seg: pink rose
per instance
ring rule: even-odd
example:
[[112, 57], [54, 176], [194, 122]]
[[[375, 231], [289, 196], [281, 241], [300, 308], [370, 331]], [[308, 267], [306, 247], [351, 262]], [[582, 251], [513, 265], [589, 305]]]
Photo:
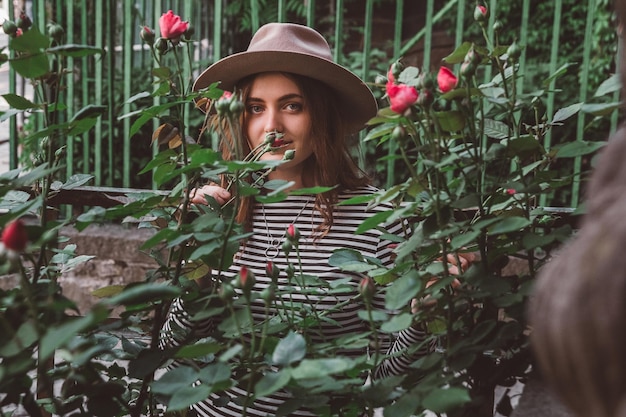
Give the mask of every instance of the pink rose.
[[3, 231], [1, 237], [2, 241], [7, 249], [17, 252], [22, 252], [26, 248], [28, 241], [28, 236], [26, 228], [22, 220], [21, 219], [17, 219], [6, 226]]
[[397, 113], [402, 114], [416, 102], [418, 98], [418, 92], [414, 87], [403, 84], [395, 84], [392, 82], [388, 82], [386, 86], [386, 91], [390, 101], [391, 106], [391, 110]]
[[458, 82], [458, 78], [454, 74], [449, 68], [442, 66], [439, 70], [437, 77], [438, 86], [441, 92], [446, 93], [452, 90], [456, 87]]
[[162, 37], [167, 39], [174, 40], [179, 39], [187, 30], [190, 24], [181, 20], [180, 16], [176, 15], [170, 10], [161, 16], [159, 20], [159, 25]]

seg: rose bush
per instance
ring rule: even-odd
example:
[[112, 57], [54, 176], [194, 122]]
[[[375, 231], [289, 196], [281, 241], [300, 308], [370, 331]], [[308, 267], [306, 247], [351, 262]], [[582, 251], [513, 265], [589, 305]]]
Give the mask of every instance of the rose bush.
[[[335, 343], [307, 345], [307, 335], [328, 318], [323, 313], [309, 314], [304, 305], [291, 305], [284, 316], [268, 318], [261, 326], [252, 326], [249, 304], [253, 302], [280, 303], [289, 298], [272, 285], [260, 293], [251, 292], [254, 274], [245, 268], [230, 282], [221, 276], [246, 233], [234, 218], [240, 195], [252, 195], [264, 203], [283, 199], [289, 183], [266, 181], [263, 173], [282, 162], [260, 162], [261, 154], [280, 144], [281, 137], [273, 134], [248, 156], [233, 148], [237, 161], [224, 161], [218, 151], [204, 145], [214, 137], [239, 134], [238, 117], [243, 107], [236, 93], [220, 91], [215, 85], [194, 93], [179, 58], [194, 32], [179, 16], [168, 10], [160, 20], [160, 38], [146, 25], [139, 34], [153, 52], [155, 89], [129, 98], [129, 103], [148, 97], [156, 104], [119, 117], [133, 119], [131, 134], [157, 117], [160, 122], [151, 139], [160, 149], [145, 169], [166, 193], [147, 192], [118, 198], [119, 205], [109, 209], [93, 208], [75, 219], [79, 229], [92, 223], [119, 220], [138, 227], [154, 228], [155, 234], [141, 248], [153, 256], [158, 266], [141, 283], [99, 289], [95, 294], [102, 299], [92, 310], [71, 316], [72, 301], [64, 297], [54, 277], [80, 260], [69, 245], [60, 249], [59, 223], [49, 221], [47, 200], [58, 190], [87, 182], [88, 175], [59, 180], [60, 137], [89, 129], [102, 110], [94, 107], [60, 118], [61, 103], [33, 103], [22, 97], [3, 95], [16, 111], [51, 109], [52, 123], [33, 137], [41, 142], [41, 164], [30, 173], [10, 172], [0, 176], [0, 197], [7, 210], [0, 218], [5, 246], [26, 251], [19, 260], [29, 268], [2, 267], [20, 274], [21, 286], [0, 293], [0, 323], [8, 336], [0, 342], [0, 386], [3, 406], [20, 405], [35, 417], [45, 411], [60, 415], [137, 416], [185, 414], [189, 404], [237, 384], [248, 388], [240, 403], [288, 387], [295, 396], [278, 414], [287, 415], [291, 405], [306, 404], [319, 415], [358, 415], [381, 408], [386, 416], [411, 416], [429, 410], [450, 416], [491, 415], [494, 388], [523, 379], [532, 365], [528, 352], [524, 304], [533, 279], [549, 251], [570, 235], [572, 228], [558, 213], [537, 206], [537, 197], [566, 185], [572, 178], [559, 176], [551, 168], [555, 159], [590, 153], [602, 145], [593, 143], [569, 144], [557, 149], [543, 149], [541, 138], [580, 111], [590, 109], [604, 115], [618, 106], [614, 103], [597, 107], [575, 103], [552, 114], [544, 114], [541, 103], [550, 92], [539, 86], [532, 93], [517, 92], [519, 45], [501, 45], [496, 38], [464, 43], [449, 55], [437, 75], [395, 62], [380, 86], [388, 100], [370, 124], [365, 141], [396, 141], [407, 178], [372, 197], [372, 204], [390, 200], [398, 207], [359, 226], [362, 233], [386, 220], [407, 219], [414, 232], [395, 247], [396, 266], [389, 270], [353, 251], [337, 251], [328, 262], [350, 273], [367, 274], [358, 286], [364, 302], [359, 316], [370, 325], [370, 333], [347, 333]], [[370, 343], [371, 333], [394, 333], [418, 322], [427, 327], [435, 350], [412, 365], [413, 373], [363, 384], [361, 376], [372, 370], [386, 355]], [[50, 78], [48, 57], [98, 53], [93, 47], [51, 46], [54, 39], [29, 28], [9, 45], [19, 56], [10, 63], [40, 86]], [[160, 332], [168, 309], [175, 297], [182, 297], [191, 318], [224, 317], [215, 333], [205, 339], [180, 331], [181, 347], [159, 347]], [[341, 295], [345, 289], [298, 273], [298, 229], [286, 229], [283, 248], [295, 261], [283, 272], [270, 262], [266, 267], [271, 278], [283, 274], [302, 291], [323, 291], [330, 296]], [[191, 206], [189, 192], [194, 186], [218, 179], [226, 174], [235, 197], [224, 205]], [[206, 121], [194, 136], [185, 116], [196, 106], [219, 115], [219, 123], [210, 127]], [[459, 277], [450, 276], [447, 260], [463, 252], [477, 253], [478, 260]], [[369, 308], [373, 293], [384, 292], [387, 308], [398, 313], [392, 317]], [[28, 224], [28, 245], [16, 219], [35, 213], [38, 225]], [[479, 4], [473, 16], [484, 27], [490, 10]], [[362, 349], [363, 355], [353, 358], [340, 354], [345, 348]], [[215, 285], [206, 288], [196, 283], [210, 273]], [[119, 319], [107, 321], [112, 308], [122, 309]], [[524, 262], [521, 271], [505, 268], [516, 260]], [[488, 66], [496, 75], [481, 83]], [[260, 195], [260, 184], [273, 192]], [[499, 409], [506, 410], [506, 396]], [[561, 70], [547, 79], [559, 78]], [[59, 381], [61, 390], [51, 389]]]

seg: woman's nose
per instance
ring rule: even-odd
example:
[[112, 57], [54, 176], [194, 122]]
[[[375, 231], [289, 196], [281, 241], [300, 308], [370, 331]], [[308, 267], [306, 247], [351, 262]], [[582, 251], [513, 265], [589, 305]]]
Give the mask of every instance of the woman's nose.
[[282, 131], [282, 124], [280, 120], [280, 116], [278, 111], [270, 109], [268, 109], [265, 114], [266, 115], [265, 126], [265, 131], [267, 132], [278, 131]]

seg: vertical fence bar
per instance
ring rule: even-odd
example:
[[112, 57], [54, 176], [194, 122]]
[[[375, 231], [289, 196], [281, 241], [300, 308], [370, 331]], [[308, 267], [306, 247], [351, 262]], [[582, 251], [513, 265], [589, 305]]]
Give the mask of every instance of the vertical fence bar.
[[259, 9], [258, 0], [250, 0], [251, 6], [251, 16], [252, 32], [254, 33], [260, 27], [259, 18]]
[[[67, 106], [67, 115], [73, 115], [75, 111], [74, 94], [75, 96], [75, 85], [73, 79], [74, 60], [71, 56], [67, 58], [67, 63], [69, 71], [66, 76], [67, 92], [66, 106]], [[67, 161], [66, 170], [66, 174], [68, 178], [74, 173], [74, 167], [75, 163], [74, 159], [75, 137], [68, 137], [66, 140], [67, 150], [66, 155]], [[74, 2], [68, 2], [66, 5], [66, 17], [65, 21], [66, 39], [69, 43], [74, 43], [74, 27], [71, 23], [71, 17], [74, 16]]]
[[[404, 0], [397, 0], [394, 21], [393, 55], [393, 61], [398, 61], [401, 48], [402, 40], [403, 12], [404, 4]], [[397, 147], [397, 142], [392, 140], [388, 142], [388, 148], [387, 171], [385, 188], [390, 189], [395, 183], [395, 160], [394, 156], [396, 155]]]
[[[369, 78], [370, 56], [372, 39], [373, 11], [373, 0], [367, 0], [365, 12], [364, 31], [363, 35], [364, 37], [363, 46], [362, 63], [363, 67], [362, 70], [362, 80], [367, 83]], [[365, 160], [365, 154], [362, 148], [359, 148], [358, 157], [358, 163], [361, 168], [365, 168], [366, 161]], [[364, 136], [364, 132], [361, 132], [361, 143]]]
[[432, 38], [434, 14], [434, 0], [428, 0], [426, 7], [426, 22], [425, 27], [426, 31], [424, 39], [423, 61], [422, 62], [423, 70], [430, 73], [430, 59], [432, 48]]
[[464, 22], [465, 16], [466, 0], [459, 0], [457, 3], [457, 15], [456, 19], [455, 40], [455, 47], [461, 45], [464, 39]]
[[[81, 105], [84, 106], [91, 102], [89, 94], [90, 90], [90, 85], [92, 78], [90, 75], [90, 62], [91, 58], [81, 60], [80, 66], [82, 75], [81, 80], [81, 92], [82, 90]], [[91, 172], [91, 161], [90, 157], [91, 151], [91, 142], [89, 137], [89, 133], [84, 133], [81, 138], [83, 166], [83, 172], [87, 173]], [[87, 18], [87, 8], [83, 7], [81, 10], [81, 24], [80, 39], [84, 42], [86, 42], [88, 38], [88, 30], [89, 26]]]
[[[102, 118], [98, 118], [94, 131], [95, 136], [94, 145], [94, 167], [95, 181], [96, 185], [102, 185], [103, 181], [103, 167], [102, 158], [103, 136], [103, 125]], [[94, 84], [95, 104], [102, 105], [103, 101], [103, 66], [104, 64], [102, 59], [95, 59]], [[106, 28], [104, 24], [95, 30], [95, 43], [97, 48], [104, 48], [104, 32]], [[95, 5], [95, 21], [101, 22], [105, 21], [103, 0], [96, 0]], [[114, 53], [114, 51], [108, 50], [107, 53]]]
[[[117, 13], [115, 0], [107, 0], [105, 9], [106, 11], [106, 43], [109, 52], [106, 56], [107, 79], [106, 93], [108, 106], [107, 119], [106, 125], [108, 129], [107, 136], [108, 159], [107, 166], [106, 185], [113, 186], [114, 176], [114, 163], [117, 158], [114, 148], [114, 143], [117, 139], [113, 110], [115, 105], [115, 93], [114, 95], [116, 48], [115, 35], [117, 31], [115, 27], [117, 20]], [[131, 42], [130, 50], [133, 46]]]
[[[134, 54], [133, 48], [128, 46], [133, 44], [133, 30], [135, 27], [135, 15], [133, 12], [133, 3], [129, 1], [123, 3], [123, 33], [122, 35], [123, 43], [126, 47], [122, 48], [122, 54], [123, 91], [124, 103], [122, 107], [123, 114], [130, 112], [130, 105], [126, 101], [132, 95], [131, 86], [131, 79], [133, 70]], [[122, 127], [123, 133], [123, 164], [122, 183], [123, 187], [130, 187], [131, 153], [130, 123], [131, 119], [127, 117], [123, 119]], [[143, 51], [141, 54], [143, 62]]]
[[314, 27], [315, 21], [315, 0], [308, 0], [307, 3], [306, 18], [307, 26], [312, 27]]
[[[588, 0], [587, 18], [585, 30], [582, 68], [589, 68], [592, 41], [595, 10], [595, 0]], [[582, 165], [582, 156], [577, 156], [574, 161], [574, 176], [572, 186], [572, 193], [570, 205], [577, 208], [580, 195], [580, 172]], [[589, 84], [589, 71], [581, 71], [581, 77], [579, 93], [579, 101], [584, 103], [587, 99]], [[576, 141], [582, 141], [584, 137], [585, 115], [582, 111], [577, 114], [577, 128]]]
[[[519, 42], [521, 43], [522, 47], [522, 52], [519, 59], [519, 70], [521, 74], [526, 74], [526, 60], [528, 41], [529, 18], [530, 10], [530, 0], [524, 0], [522, 8], [522, 17]], [[524, 77], [519, 77], [517, 81], [517, 91], [519, 95], [523, 92], [524, 84]]]
[[277, 21], [280, 22], [285, 22], [286, 20], [286, 9], [285, 0], [279, 0], [278, 2], [278, 6]]
[[337, 64], [341, 64], [342, 59], [343, 43], [343, 39], [342, 35], [343, 31], [343, 14], [344, 0], [336, 0], [335, 26], [335, 45], [333, 53], [333, 58]]
[[[18, 115], [9, 118], [9, 165], [10, 169], [16, 169], [18, 166], [18, 123], [17, 119]], [[17, 88], [16, 73], [13, 68], [9, 65], [9, 93], [16, 93]], [[9, 19], [14, 20], [15, 13], [13, 1], [9, 1], [8, 4]], [[9, 58], [13, 59], [15, 56], [13, 49], [9, 49]]]

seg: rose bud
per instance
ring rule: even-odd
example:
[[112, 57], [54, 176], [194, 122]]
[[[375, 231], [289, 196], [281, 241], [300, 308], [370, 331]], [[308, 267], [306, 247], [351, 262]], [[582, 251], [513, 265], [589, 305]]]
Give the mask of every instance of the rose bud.
[[449, 68], [442, 66], [439, 70], [437, 77], [438, 86], [441, 92], [446, 93], [452, 90], [456, 87], [458, 82], [458, 78], [454, 74]]
[[273, 261], [268, 261], [266, 265], [266, 272], [267, 276], [271, 278], [273, 282], [277, 279], [280, 273], [280, 270]]
[[6, 19], [3, 24], [2, 26], [3, 30], [7, 35], [14, 36], [19, 28], [17, 26], [13, 21]]
[[286, 239], [283, 243], [282, 245], [282, 249], [285, 254], [288, 255], [291, 251], [293, 247], [293, 244], [290, 239]]
[[254, 274], [251, 270], [244, 266], [242, 266], [238, 275], [237, 280], [237, 286], [243, 290], [244, 294], [249, 294], [251, 290], [255, 284], [256, 280]]
[[286, 150], [283, 156], [283, 161], [289, 161], [295, 158], [295, 150], [288, 149], [290, 150]]
[[18, 28], [19, 28], [25, 31], [29, 29], [32, 25], [32, 21], [29, 16], [22, 12], [19, 17], [16, 23], [17, 23]]
[[184, 34], [183, 33], [185, 40], [190, 40], [191, 38], [195, 33], [195, 28], [190, 24], [188, 24], [188, 27]]
[[233, 94], [229, 91], [224, 91], [221, 97], [217, 100], [215, 105], [216, 111], [218, 115], [230, 115], [230, 109], [231, 101]]
[[167, 41], [165, 38], [157, 38], [155, 42], [154, 47], [157, 52], [161, 55], [162, 55], [166, 54], [168, 50], [168, 46]]
[[415, 104], [418, 98], [418, 92], [414, 87], [402, 84], [399, 85], [388, 83], [386, 88], [390, 103], [391, 110], [399, 114], [403, 114], [414, 104]]
[[287, 229], [287, 238], [293, 242], [293, 243], [297, 243], [299, 241], [300, 237], [300, 233], [298, 229], [294, 224], [290, 224]]
[[237, 99], [232, 99], [229, 106], [229, 110], [230, 114], [234, 117], [239, 117], [242, 113], [244, 110], [244, 106], [243, 102]]
[[417, 104], [425, 108], [429, 107], [433, 102], [434, 101], [434, 97], [431, 91], [427, 89], [426, 90], [422, 90], [418, 97]]
[[155, 39], [156, 37], [155, 33], [152, 29], [147, 26], [143, 26], [140, 32], [140, 36], [143, 41], [147, 44], [151, 46], [155, 43]]
[[49, 26], [48, 30], [48, 34], [55, 42], [60, 43], [63, 39], [65, 32], [62, 26], [57, 24], [53, 24]]
[[393, 130], [391, 134], [391, 139], [398, 142], [402, 143], [407, 136], [406, 134], [406, 130], [403, 126], [399, 125], [397, 125]]
[[374, 281], [371, 277], [365, 276], [360, 281], [358, 289], [360, 294], [363, 298], [365, 302], [369, 303], [373, 298], [375, 294], [376, 290]]
[[489, 12], [487, 8], [485, 6], [481, 5], [477, 5], [475, 8], [474, 13], [474, 20], [482, 24], [486, 22], [488, 20], [489, 16]]
[[223, 283], [218, 290], [218, 295], [220, 299], [227, 303], [231, 302], [235, 294], [233, 287], [228, 283]]
[[260, 296], [263, 301], [268, 305], [275, 299], [275, 293], [274, 288], [273, 286], [269, 286], [267, 287], [261, 291]]
[[507, 49], [507, 54], [509, 61], [514, 62], [520, 57], [521, 53], [521, 49], [515, 40]]
[[28, 236], [26, 228], [22, 220], [21, 219], [17, 219], [7, 225], [4, 229], [1, 236], [2, 241], [5, 247], [10, 250], [17, 252], [22, 252], [26, 248], [28, 241]]

